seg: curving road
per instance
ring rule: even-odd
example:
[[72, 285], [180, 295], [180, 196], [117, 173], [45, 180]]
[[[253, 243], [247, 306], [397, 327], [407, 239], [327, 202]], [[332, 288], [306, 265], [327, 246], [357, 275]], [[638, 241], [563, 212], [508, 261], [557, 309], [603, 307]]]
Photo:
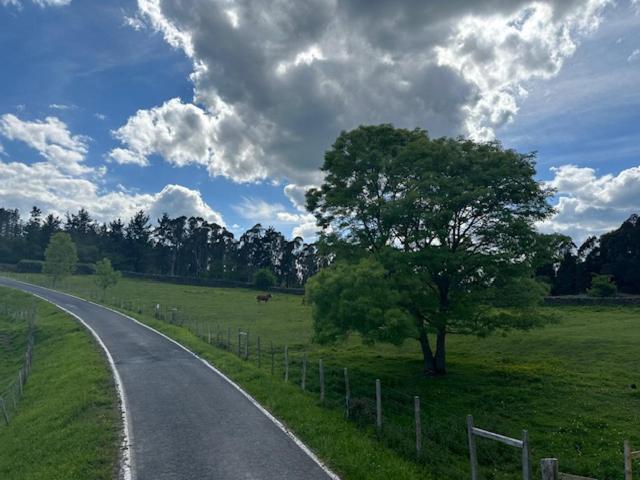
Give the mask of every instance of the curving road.
[[125, 468], [124, 475], [136, 480], [277, 479], [325, 480], [337, 477], [322, 467], [308, 451], [231, 382], [193, 354], [156, 332], [119, 313], [69, 295], [0, 277], [0, 284], [38, 295], [73, 314], [94, 331], [111, 356], [124, 397], [129, 448], [127, 453], [129, 468]]

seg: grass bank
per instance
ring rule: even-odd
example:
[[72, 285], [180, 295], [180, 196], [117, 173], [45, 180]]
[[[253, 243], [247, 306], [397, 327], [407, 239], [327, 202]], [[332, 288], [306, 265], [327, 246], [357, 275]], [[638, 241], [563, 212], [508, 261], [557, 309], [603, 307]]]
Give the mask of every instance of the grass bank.
[[[37, 311], [36, 341], [31, 375], [9, 426], [0, 424], [0, 478], [8, 480], [25, 480], [112, 479], [117, 472], [120, 424], [116, 395], [109, 368], [98, 347], [89, 334], [69, 316], [46, 302], [35, 300]], [[6, 379], [20, 363], [23, 352], [20, 337], [20, 326], [0, 314], [0, 332], [4, 333], [10, 324], [11, 348], [6, 350], [0, 345], [0, 380]], [[33, 302], [33, 297], [7, 288], [0, 288], [0, 305], [10, 304], [16, 307]]]
[[[351, 478], [361, 478], [359, 469], [349, 470], [349, 441], [332, 450], [340, 428], [350, 430], [360, 421], [356, 437], [375, 441], [377, 435], [371, 425], [371, 403], [375, 378], [382, 379], [385, 425], [381, 443], [372, 444], [369, 456], [356, 461], [370, 462], [374, 471], [387, 455], [408, 466], [404, 478], [465, 478], [469, 471], [465, 433], [465, 415], [472, 412], [478, 426], [516, 437], [527, 428], [531, 440], [534, 466], [543, 456], [559, 457], [563, 471], [603, 479], [622, 477], [622, 443], [625, 438], [640, 446], [640, 395], [634, 385], [640, 385], [640, 309], [632, 307], [554, 307], [560, 322], [538, 330], [485, 338], [451, 337], [449, 341], [449, 376], [437, 380], [421, 376], [417, 342], [408, 341], [400, 347], [381, 345], [368, 348], [355, 339], [339, 345], [323, 347], [310, 343], [312, 332], [310, 310], [297, 296], [277, 295], [267, 305], [255, 302], [256, 291], [240, 289], [219, 289], [123, 279], [108, 295], [109, 303], [129, 302], [130, 307], [145, 313], [134, 315], [158, 327], [203, 354], [248, 389], [273, 412], [287, 422], [307, 442]], [[234, 345], [238, 327], [249, 332], [253, 343], [260, 335], [264, 352], [260, 369], [256, 368], [255, 342], [247, 363], [194, 337], [183, 328], [153, 320], [150, 310], [155, 303], [176, 307], [187, 324], [224, 341], [230, 326]], [[489, 479], [517, 478], [519, 452], [480, 440], [478, 445], [482, 475]], [[424, 443], [422, 455], [417, 459], [412, 447], [412, 404], [414, 395], [421, 396]], [[356, 422], [342, 422], [343, 408], [342, 367], [349, 367], [354, 400], [358, 399]], [[270, 342], [278, 346], [290, 346], [290, 384], [284, 386], [282, 350], [276, 350], [274, 376], [270, 374]], [[318, 399], [317, 358], [324, 360], [328, 382], [326, 403], [335, 409], [321, 409]], [[85, 297], [95, 295], [88, 278], [70, 278], [64, 288]], [[307, 393], [291, 385], [299, 385], [303, 351], [308, 355]], [[325, 425], [325, 412], [335, 413], [335, 421]], [[42, 277], [30, 278], [44, 283]]]

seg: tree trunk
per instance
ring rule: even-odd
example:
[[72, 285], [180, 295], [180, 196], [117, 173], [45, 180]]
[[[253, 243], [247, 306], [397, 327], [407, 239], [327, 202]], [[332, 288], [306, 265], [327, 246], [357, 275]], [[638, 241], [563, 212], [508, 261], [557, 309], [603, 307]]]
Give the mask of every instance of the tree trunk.
[[446, 332], [445, 328], [442, 327], [437, 330], [436, 346], [435, 361], [435, 367], [437, 375], [446, 375], [446, 348], [445, 346]]
[[426, 330], [422, 329], [420, 333], [419, 340], [423, 356], [423, 367], [425, 375], [436, 375], [436, 365], [435, 358], [432, 351], [427, 334]]

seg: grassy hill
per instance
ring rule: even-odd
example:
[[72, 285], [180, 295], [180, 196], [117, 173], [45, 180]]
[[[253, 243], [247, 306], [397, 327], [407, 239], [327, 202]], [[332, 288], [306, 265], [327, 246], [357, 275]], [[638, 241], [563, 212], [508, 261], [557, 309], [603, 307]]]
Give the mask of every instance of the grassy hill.
[[[210, 359], [248, 389], [349, 478], [357, 478], [367, 462], [373, 462], [371, 468], [377, 470], [394, 455], [406, 471], [397, 478], [465, 478], [468, 474], [465, 415], [472, 413], [478, 426], [518, 438], [523, 428], [529, 430], [534, 468], [542, 457], [558, 457], [563, 471], [605, 479], [622, 477], [622, 443], [625, 438], [640, 446], [640, 394], [634, 385], [640, 385], [640, 309], [605, 307], [555, 307], [559, 322], [538, 330], [484, 338], [451, 336], [449, 344], [449, 376], [441, 379], [422, 377], [417, 342], [408, 341], [402, 346], [363, 346], [356, 337], [343, 344], [326, 347], [311, 344], [312, 330], [310, 308], [301, 304], [301, 297], [278, 294], [268, 304], [257, 304], [254, 291], [241, 289], [218, 289], [123, 279], [108, 295], [107, 302], [143, 313], [132, 314], [172, 335]], [[332, 428], [311, 428], [314, 413], [304, 410], [319, 407], [317, 359], [325, 362], [328, 382], [326, 403], [335, 413], [333, 439], [340, 438], [339, 430], [360, 424], [360, 435], [375, 441], [372, 457], [351, 461], [362, 466], [349, 466], [349, 452], [330, 448]], [[152, 314], [155, 303], [178, 308], [178, 319], [207, 337], [209, 331], [224, 344], [230, 326], [234, 352], [238, 328], [249, 331], [251, 340], [250, 361], [244, 363], [225, 351], [210, 347], [181, 328], [154, 320]], [[520, 452], [479, 440], [478, 447], [483, 478], [507, 479], [517, 478]], [[422, 454], [417, 459], [413, 447], [413, 395], [420, 395], [425, 439]], [[371, 408], [376, 377], [382, 380], [385, 425], [380, 436], [373, 427]], [[343, 367], [349, 367], [356, 422], [343, 422]], [[89, 277], [69, 279], [66, 289], [82, 296], [96, 296]], [[303, 351], [308, 354], [307, 394], [299, 391]], [[290, 369], [289, 385], [283, 385], [283, 345], [289, 345]], [[255, 342], [260, 335], [262, 348], [261, 369], [256, 369]], [[275, 375], [271, 378], [270, 342], [276, 346]], [[303, 416], [289, 412], [296, 409], [307, 411]]]
[[[120, 422], [116, 396], [109, 369], [99, 349], [87, 331], [66, 314], [47, 303], [35, 299], [37, 310], [37, 329], [32, 371], [9, 427], [0, 422], [0, 478], [8, 480], [27, 480], [112, 479], [117, 468]], [[18, 308], [34, 301], [31, 296], [6, 288], [0, 288], [0, 332], [8, 334], [10, 348], [0, 344], [0, 385], [12, 379], [19, 369], [25, 347], [26, 324], [10, 319], [1, 313], [5, 304]]]

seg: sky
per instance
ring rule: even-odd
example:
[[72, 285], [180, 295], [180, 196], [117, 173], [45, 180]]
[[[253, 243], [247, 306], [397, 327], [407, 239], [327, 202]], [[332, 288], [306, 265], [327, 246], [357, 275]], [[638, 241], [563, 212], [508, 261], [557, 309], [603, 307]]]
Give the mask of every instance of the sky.
[[237, 234], [258, 223], [275, 226], [287, 236], [314, 240], [315, 223], [302, 204], [306, 188], [322, 183], [322, 156], [341, 132], [365, 124], [391, 123], [398, 127], [423, 127], [433, 136], [465, 136], [480, 141], [499, 139], [504, 146], [523, 152], [537, 151], [538, 179], [555, 188], [556, 214], [539, 228], [569, 234], [578, 242], [616, 227], [631, 214], [640, 210], [640, 0], [462, 0], [451, 2], [416, 0], [324, 0], [263, 2], [255, 0], [0, 0], [0, 207], [20, 209], [25, 216], [33, 205], [62, 216], [85, 206], [97, 220], [127, 219], [142, 208], [155, 220], [162, 215], [197, 215], [221, 224]]

